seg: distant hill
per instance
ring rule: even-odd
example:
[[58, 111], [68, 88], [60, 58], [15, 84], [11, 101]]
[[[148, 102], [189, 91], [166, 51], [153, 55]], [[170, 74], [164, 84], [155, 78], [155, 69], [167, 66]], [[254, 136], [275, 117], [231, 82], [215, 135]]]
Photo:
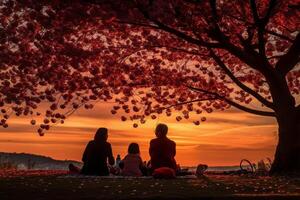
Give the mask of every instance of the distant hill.
[[82, 163], [77, 161], [69, 160], [56, 160], [50, 157], [39, 155], [24, 153], [12, 153], [0, 152], [0, 167], [6, 166], [13, 167], [19, 169], [33, 169], [62, 170], [66, 170], [68, 169], [68, 165], [71, 163], [81, 168], [82, 164]]

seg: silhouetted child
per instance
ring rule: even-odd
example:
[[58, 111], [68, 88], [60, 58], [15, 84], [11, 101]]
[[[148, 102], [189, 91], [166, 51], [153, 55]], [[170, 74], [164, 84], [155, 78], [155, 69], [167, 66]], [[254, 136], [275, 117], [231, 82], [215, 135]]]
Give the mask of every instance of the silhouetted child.
[[121, 175], [126, 176], [141, 176], [143, 175], [142, 171], [146, 168], [145, 167], [141, 158], [140, 155], [139, 145], [136, 143], [131, 143], [128, 148], [128, 153], [125, 157], [120, 164], [120, 166], [122, 169]]
[[[109, 170], [107, 162], [111, 165], [115, 164], [114, 163], [114, 158], [112, 152], [111, 144], [107, 142], [108, 136], [108, 130], [105, 128], [99, 128], [96, 133], [93, 140], [88, 143], [85, 150], [83, 154], [82, 160], [84, 164], [81, 170], [80, 171], [81, 174], [88, 175], [94, 175], [105, 176], [109, 175]], [[76, 173], [76, 171], [78, 171], [74, 165], [70, 164], [69, 167], [71, 173]]]

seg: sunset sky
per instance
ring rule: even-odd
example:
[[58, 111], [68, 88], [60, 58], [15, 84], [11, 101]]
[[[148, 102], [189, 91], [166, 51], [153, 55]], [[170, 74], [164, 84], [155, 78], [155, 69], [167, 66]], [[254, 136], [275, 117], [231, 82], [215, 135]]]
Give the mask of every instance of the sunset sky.
[[[97, 129], [101, 127], [108, 128], [114, 156], [120, 155], [124, 157], [131, 142], [136, 142], [140, 145], [142, 160], [149, 160], [148, 152], [150, 140], [155, 137], [154, 131], [157, 123], [166, 123], [169, 128], [168, 137], [175, 141], [177, 145], [176, 161], [182, 166], [194, 166], [203, 163], [213, 166], [228, 166], [239, 165], [241, 159], [247, 159], [254, 163], [267, 158], [273, 159], [278, 138], [276, 117], [263, 117], [241, 111], [236, 108], [263, 115], [275, 115], [281, 122], [283, 132], [289, 136], [284, 118], [286, 113], [291, 113], [291, 119], [295, 119], [296, 107], [300, 102], [300, 67], [298, 57], [299, 27], [296, 1], [284, 2], [278, 4], [266, 1], [234, 4], [230, 1], [195, 4], [183, 1], [160, 1], [148, 3], [134, 1], [128, 5], [122, 1], [87, 2], [75, 1], [46, 1], [29, 4], [24, 1], [1, 1], [0, 6], [0, 25], [1, 45], [0, 101], [2, 125], [6, 127], [6, 117], [9, 128], [0, 128], [0, 152], [20, 152], [49, 156], [55, 159], [80, 161], [87, 143], [92, 140]], [[126, 120], [131, 117], [136, 119], [142, 116], [172, 110], [191, 112], [204, 112], [199, 115], [191, 115], [189, 120], [176, 121], [176, 112], [170, 117], [162, 115], [153, 120], [148, 117], [147, 122], [134, 129], [132, 121], [121, 122], [120, 118], [121, 114], [112, 115], [111, 110], [113, 103], [123, 106], [117, 112], [128, 112]], [[81, 106], [92, 107], [96, 101], [112, 101], [110, 102], [99, 102], [90, 110], [80, 109], [67, 118], [64, 124], [57, 124], [42, 136], [37, 133], [40, 123], [33, 126], [29, 123], [34, 119], [29, 116], [15, 117], [9, 115], [31, 113], [39, 115], [37, 120], [43, 121], [45, 109], [53, 110], [51, 121], [64, 119], [64, 113]], [[278, 169], [289, 167], [286, 160], [279, 156]], [[45, 124], [49, 122], [52, 113], [48, 114]], [[209, 114], [211, 108], [219, 110]], [[283, 149], [289, 143], [284, 141]], [[290, 95], [294, 95], [296, 105]], [[296, 120], [291, 120], [291, 124], [296, 124]], [[231, 106], [229, 110], [219, 111]], [[202, 122], [204, 115], [207, 120]]]
[[50, 156], [56, 159], [67, 159], [80, 160], [85, 147], [86, 143], [93, 138], [95, 132], [98, 127], [107, 127], [109, 130], [109, 141], [112, 145], [114, 155], [121, 154], [122, 158], [126, 153], [129, 142], [135, 142], [139, 143], [141, 150], [141, 155], [144, 160], [149, 160], [148, 151], [150, 139], [154, 137], [154, 130], [157, 123], [166, 123], [169, 127], [169, 137], [177, 143], [177, 151], [176, 160], [183, 166], [194, 166], [200, 163], [205, 163], [212, 166], [231, 165], [238, 165], [241, 159], [246, 158], [254, 162], [267, 157], [273, 158], [275, 147], [277, 140], [277, 129], [275, 119], [267, 117], [261, 117], [249, 114], [233, 109], [222, 112], [193, 116], [193, 118], [207, 117], [207, 121], [202, 123], [200, 126], [196, 126], [192, 123], [192, 119], [188, 121], [176, 122], [174, 114], [170, 117], [161, 116], [155, 120], [148, 120], [146, 124], [141, 125], [137, 128], [132, 128], [132, 122], [123, 122], [116, 116], [110, 114], [110, 109], [111, 105], [99, 102], [93, 110], [86, 110], [82, 109], [73, 114], [63, 125], [56, 126], [46, 133], [44, 137], [40, 137], [36, 132], [36, 127], [30, 125], [30, 118], [14, 118], [10, 119], [9, 128], [6, 129], [0, 128], [0, 151], [7, 152], [23, 152]]

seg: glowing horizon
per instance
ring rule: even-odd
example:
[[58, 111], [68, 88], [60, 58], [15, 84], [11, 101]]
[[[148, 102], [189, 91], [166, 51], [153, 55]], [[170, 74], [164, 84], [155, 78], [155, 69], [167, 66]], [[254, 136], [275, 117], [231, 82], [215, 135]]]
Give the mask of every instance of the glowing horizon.
[[10, 120], [10, 127], [7, 129], [1, 129], [0, 138], [0, 151], [7, 152], [20, 152], [44, 155], [63, 160], [67, 159], [80, 161], [84, 149], [87, 142], [93, 138], [95, 132], [98, 127], [107, 127], [109, 130], [109, 142], [112, 144], [114, 156], [118, 154], [124, 157], [130, 142], [135, 142], [139, 143], [141, 151], [141, 155], [144, 160], [149, 160], [148, 150], [150, 141], [154, 136], [154, 130], [157, 123], [166, 123], [169, 127], [169, 131], [168, 136], [177, 143], [177, 153], [176, 158], [177, 162], [183, 166], [194, 166], [200, 163], [204, 163], [215, 166], [228, 165], [238, 165], [240, 160], [246, 158], [254, 162], [267, 157], [273, 158], [274, 153], [277, 140], [277, 126], [275, 120], [267, 117], [261, 117], [249, 114], [232, 109], [222, 112], [217, 112], [210, 114], [203, 114], [207, 117], [207, 121], [196, 127], [192, 122], [192, 119], [188, 121], [178, 122], [172, 117], [161, 116], [155, 120], [148, 120], [146, 124], [141, 125], [136, 129], [132, 127], [132, 122], [123, 122], [116, 116], [110, 114], [110, 106], [103, 104], [98, 104], [96, 108], [92, 110], [80, 110], [72, 115], [64, 124], [53, 127], [42, 138], [35, 132], [37, 127], [29, 125], [30, 119], [26, 118], [14, 118]]

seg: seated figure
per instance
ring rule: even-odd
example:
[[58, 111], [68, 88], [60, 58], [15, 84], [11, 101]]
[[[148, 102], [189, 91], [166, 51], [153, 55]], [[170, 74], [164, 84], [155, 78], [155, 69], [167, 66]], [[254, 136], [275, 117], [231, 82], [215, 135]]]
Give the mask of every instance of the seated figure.
[[94, 175], [105, 176], [109, 175], [109, 172], [108, 163], [113, 166], [114, 162], [114, 158], [112, 152], [111, 144], [107, 142], [108, 136], [108, 130], [105, 128], [99, 128], [96, 133], [93, 140], [88, 143], [82, 157], [83, 164], [84, 164], [80, 172], [81, 174], [88, 175]]
[[120, 165], [122, 169], [122, 173], [120, 173], [124, 176], [141, 176], [143, 175], [143, 171], [145, 167], [140, 155], [139, 145], [136, 143], [131, 143], [128, 148], [128, 153], [125, 157], [121, 162]]
[[176, 143], [167, 137], [168, 129], [167, 125], [163, 124], [158, 124], [155, 131], [155, 134], [157, 138], [151, 140], [150, 145], [149, 152], [151, 159], [151, 166], [152, 170], [163, 167], [167, 167], [175, 170], [176, 172], [176, 162], [174, 156], [175, 158], [176, 152]]

